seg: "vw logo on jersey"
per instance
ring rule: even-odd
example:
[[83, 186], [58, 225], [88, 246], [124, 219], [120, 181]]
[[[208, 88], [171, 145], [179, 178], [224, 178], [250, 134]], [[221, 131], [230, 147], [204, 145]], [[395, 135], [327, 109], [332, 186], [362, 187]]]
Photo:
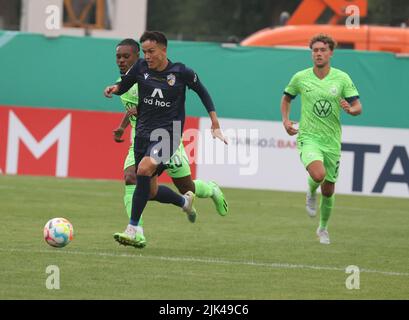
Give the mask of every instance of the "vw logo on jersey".
[[313, 109], [314, 114], [321, 118], [325, 118], [329, 116], [331, 114], [332, 110], [332, 106], [330, 102], [326, 100], [320, 100], [316, 102], [315, 103]]
[[175, 83], [176, 79], [175, 75], [171, 73], [172, 74], [167, 75], [167, 83], [171, 86], [173, 86]]

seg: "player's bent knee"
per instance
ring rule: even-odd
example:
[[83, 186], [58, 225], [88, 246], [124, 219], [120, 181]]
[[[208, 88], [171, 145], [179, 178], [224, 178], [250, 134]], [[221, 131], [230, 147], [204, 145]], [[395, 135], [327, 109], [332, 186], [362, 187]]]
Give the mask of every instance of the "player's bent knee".
[[335, 184], [331, 182], [326, 181], [322, 184], [321, 189], [321, 191], [322, 195], [326, 197], [330, 197], [334, 194], [335, 188]]
[[189, 191], [193, 191], [187, 186], [183, 185], [184, 186], [176, 186], [179, 192], [179, 193], [184, 194]]
[[319, 172], [321, 173], [313, 173], [311, 176], [311, 177], [314, 181], [318, 183], [322, 183], [324, 181], [325, 177], [325, 172], [323, 173]]
[[307, 168], [307, 170], [313, 180], [318, 183], [322, 183], [324, 180], [326, 175], [326, 171], [325, 168], [322, 163], [318, 161], [313, 161]]
[[158, 190], [156, 189], [154, 190], [150, 190], [149, 199], [154, 199], [156, 197], [157, 193]]
[[155, 171], [155, 168], [150, 166], [141, 166], [138, 168], [137, 175], [147, 176], [151, 176]]
[[333, 186], [328, 186], [322, 185], [321, 188], [321, 194], [325, 197], [329, 198], [330, 196], [331, 198], [334, 193], [335, 189], [335, 187]]
[[193, 181], [185, 181], [188, 179], [173, 179], [173, 182], [177, 188], [179, 192], [179, 193], [184, 194], [189, 191], [195, 192], [195, 187]]
[[152, 160], [154, 160], [148, 157], [146, 157], [139, 163], [137, 171], [137, 175], [150, 176], [152, 176], [156, 170], [157, 166]]
[[321, 190], [322, 195], [326, 197], [330, 197], [334, 194], [334, 190]]

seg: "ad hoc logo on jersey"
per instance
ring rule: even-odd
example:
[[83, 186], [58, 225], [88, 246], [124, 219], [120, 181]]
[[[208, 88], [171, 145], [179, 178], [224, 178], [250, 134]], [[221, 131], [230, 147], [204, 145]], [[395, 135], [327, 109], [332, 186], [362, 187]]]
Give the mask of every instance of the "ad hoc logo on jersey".
[[332, 110], [332, 106], [330, 102], [326, 100], [320, 100], [316, 102], [315, 103], [313, 109], [314, 114], [321, 118], [325, 118], [329, 116], [331, 114]]
[[164, 98], [164, 96], [162, 90], [158, 88], [155, 88], [152, 93], [150, 97], [146, 97], [143, 99], [144, 103], [150, 105], [158, 107], [171, 107], [171, 103], [163, 100]]

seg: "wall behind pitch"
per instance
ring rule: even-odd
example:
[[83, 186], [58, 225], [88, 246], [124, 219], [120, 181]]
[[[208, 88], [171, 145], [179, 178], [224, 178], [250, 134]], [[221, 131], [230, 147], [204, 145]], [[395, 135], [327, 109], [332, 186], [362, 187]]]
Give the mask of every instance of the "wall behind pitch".
[[[4, 32], [0, 34], [0, 104], [8, 105], [108, 111], [123, 111], [118, 98], [107, 99], [102, 96], [103, 88], [117, 79], [118, 73], [115, 63], [115, 46], [119, 40], [72, 37], [65, 36], [53, 39], [48, 39], [40, 35]], [[220, 117], [229, 118], [269, 120], [280, 120], [279, 105], [283, 90], [290, 78], [296, 71], [309, 67], [311, 63], [310, 52], [305, 50], [241, 47], [224, 47], [214, 43], [204, 43], [169, 41], [169, 58], [174, 61], [181, 61], [196, 70], [213, 97]], [[382, 127], [398, 127], [409, 128], [409, 58], [396, 58], [395, 54], [374, 52], [361, 52], [350, 50], [337, 50], [333, 59], [333, 65], [349, 73], [359, 90], [365, 113], [358, 120], [344, 116], [343, 123], [347, 125]], [[206, 116], [206, 112], [200, 101], [193, 92], [189, 92], [187, 100], [187, 114], [191, 116]], [[295, 100], [293, 107], [294, 119], [299, 115], [299, 99]]]
[[[52, 109], [17, 107], [0, 106], [0, 174], [34, 175], [99, 179], [123, 179], [123, 164], [130, 145], [130, 128], [124, 134], [125, 143], [117, 143], [113, 141], [112, 131], [117, 128], [123, 117], [121, 113], [59, 109]], [[187, 130], [197, 128], [199, 119], [188, 116], [185, 126]], [[196, 168], [193, 161], [191, 161], [192, 178], [196, 177]], [[171, 182], [170, 178], [165, 174], [161, 176], [161, 182]], [[195, 147], [195, 139], [191, 147]]]
[[[123, 108], [118, 98], [107, 99], [102, 96], [103, 88], [116, 80], [118, 73], [115, 64], [115, 49], [118, 39], [103, 39], [68, 37], [49, 39], [39, 35], [0, 31], [0, 106], [0, 169], [2, 173], [57, 175], [57, 166], [64, 167], [58, 160], [58, 143], [51, 144], [45, 153], [40, 144], [54, 124], [62, 122], [67, 127], [67, 115], [72, 114], [70, 148], [84, 148], [85, 152], [95, 149], [96, 153], [75, 152], [66, 176], [121, 179], [123, 158], [126, 150], [113, 149], [112, 131], [119, 122]], [[213, 96], [223, 128], [260, 128], [261, 139], [258, 148], [260, 172], [252, 177], [237, 174], [238, 167], [235, 163], [209, 164], [198, 163], [198, 176], [207, 179], [217, 178], [226, 186], [292, 190], [305, 190], [305, 172], [298, 159], [293, 140], [286, 135], [280, 123], [279, 105], [283, 89], [295, 72], [311, 65], [310, 52], [305, 50], [239, 47], [223, 47], [218, 44], [170, 41], [169, 56], [171, 60], [184, 62], [196, 71]], [[351, 150], [343, 152], [340, 179], [336, 189], [342, 193], [355, 193], [409, 196], [408, 132], [409, 124], [409, 59], [385, 53], [337, 50], [333, 60], [333, 65], [349, 73], [360, 91], [364, 112], [360, 117], [343, 116], [345, 146]], [[17, 124], [17, 117], [38, 142], [27, 142], [33, 150], [8, 132], [10, 121]], [[207, 115], [195, 93], [188, 92], [186, 113], [196, 119]], [[298, 97], [292, 107], [292, 119], [298, 120], [300, 106]], [[74, 121], [80, 115], [84, 119], [80, 131]], [[197, 157], [205, 156], [203, 149], [199, 147]], [[106, 163], [95, 162], [95, 153]], [[108, 135], [103, 139], [95, 132]], [[20, 148], [17, 153], [9, 145]], [[107, 150], [111, 160], [103, 155]], [[74, 163], [81, 165], [76, 170]]]
[[[116, 128], [122, 117], [121, 113], [0, 106], [0, 174], [39, 175], [101, 179], [122, 179], [122, 167], [130, 142], [115, 143], [112, 138], [112, 130]], [[304, 191], [306, 186], [306, 173], [300, 161], [296, 148], [295, 137], [291, 137], [286, 134], [280, 122], [220, 118], [230, 145], [225, 145], [211, 136], [209, 118], [188, 117], [185, 126], [185, 148], [191, 163], [192, 177], [207, 180], [216, 179], [222, 186], [293, 191]], [[409, 129], [400, 129], [345, 126], [343, 134], [343, 148], [337, 192], [347, 194], [383, 195], [403, 197], [409, 197]], [[161, 177], [161, 182], [170, 182], [170, 178], [165, 175]], [[128, 131], [124, 136], [125, 140], [130, 136]], [[379, 136], [375, 141], [372, 136]]]
[[[230, 187], [298, 191], [306, 192], [307, 184], [307, 173], [300, 160], [296, 145], [296, 136], [288, 136], [281, 122], [254, 120], [222, 119], [222, 124], [229, 142], [228, 146], [217, 140], [212, 140], [209, 129], [211, 124], [207, 118], [201, 118], [199, 126], [200, 130], [196, 160], [197, 172], [197, 178], [205, 180], [217, 179], [221, 185]], [[336, 186], [337, 193], [392, 196], [409, 198], [409, 129], [343, 126], [342, 148], [338, 180]]]

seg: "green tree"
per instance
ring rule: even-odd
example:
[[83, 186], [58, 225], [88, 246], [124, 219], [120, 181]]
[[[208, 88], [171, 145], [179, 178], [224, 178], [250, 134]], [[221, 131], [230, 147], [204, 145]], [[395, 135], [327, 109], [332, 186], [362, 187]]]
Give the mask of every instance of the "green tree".
[[226, 0], [222, 1], [212, 0], [202, 0], [198, 1], [190, 0], [175, 0], [171, 1], [163, 0], [149, 0], [148, 5], [148, 29], [155, 30], [161, 30], [167, 33], [171, 39], [195, 40], [210, 41], [226, 41], [231, 37], [235, 37], [239, 40], [263, 28], [278, 24], [281, 11], [293, 12], [302, 0], [278, 0], [274, 1], [268, 0]]
[[370, 24], [383, 25], [400, 26], [404, 21], [409, 26], [409, 4], [408, 0], [368, 0], [368, 15], [364, 21], [366, 23]]

